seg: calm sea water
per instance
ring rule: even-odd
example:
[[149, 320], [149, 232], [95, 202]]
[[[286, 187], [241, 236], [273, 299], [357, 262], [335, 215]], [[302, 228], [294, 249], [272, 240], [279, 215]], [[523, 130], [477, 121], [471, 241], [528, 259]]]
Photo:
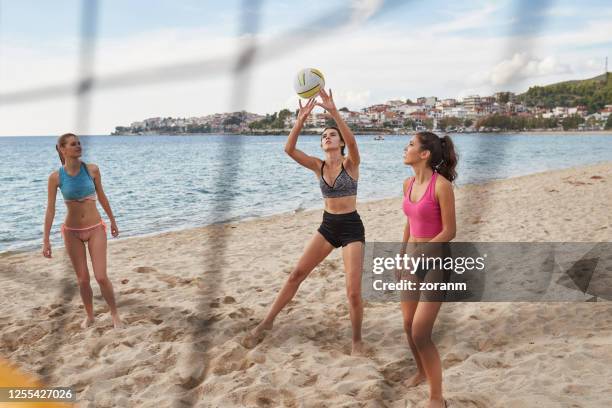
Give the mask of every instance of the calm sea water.
[[[84, 147], [83, 161], [97, 163], [101, 169], [103, 185], [108, 196], [123, 237], [154, 233], [234, 220], [263, 216], [300, 209], [322, 208], [322, 198], [314, 175], [291, 160], [283, 151], [286, 136], [244, 136], [214, 135], [210, 136], [156, 136], [124, 137], [92, 136], [80, 138]], [[612, 156], [612, 137], [604, 135], [568, 135], [558, 136], [531, 134], [461, 134], [452, 136], [460, 157], [457, 184], [475, 183], [610, 160]], [[54, 149], [56, 137], [2, 137], [0, 144], [3, 159], [0, 164], [0, 251], [31, 249], [40, 247], [46, 203], [48, 175], [61, 165]], [[361, 159], [358, 199], [365, 200], [402, 196], [402, 180], [411, 174], [411, 169], [402, 164], [402, 151], [410, 136], [387, 136], [384, 141], [375, 141], [372, 136], [358, 136]], [[51, 238], [54, 245], [61, 245], [59, 227], [65, 215], [65, 207], [58, 191], [56, 215]], [[297, 147], [310, 154], [322, 157], [318, 136], [301, 136]]]

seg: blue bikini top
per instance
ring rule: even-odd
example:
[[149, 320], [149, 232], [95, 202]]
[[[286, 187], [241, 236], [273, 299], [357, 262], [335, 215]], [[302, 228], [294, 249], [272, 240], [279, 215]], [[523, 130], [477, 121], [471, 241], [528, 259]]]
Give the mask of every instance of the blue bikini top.
[[322, 194], [324, 198], [333, 198], [356, 195], [357, 191], [358, 181], [353, 179], [346, 171], [342, 163], [341, 171], [331, 187], [325, 180], [323, 176], [323, 169], [325, 164], [324, 160], [321, 167], [321, 177], [319, 181]]
[[62, 165], [59, 169], [59, 187], [65, 201], [82, 201], [86, 199], [95, 199], [95, 194], [96, 192], [93, 180], [89, 173], [85, 163], [82, 162], [78, 173], [74, 176], [70, 176], [65, 170]]

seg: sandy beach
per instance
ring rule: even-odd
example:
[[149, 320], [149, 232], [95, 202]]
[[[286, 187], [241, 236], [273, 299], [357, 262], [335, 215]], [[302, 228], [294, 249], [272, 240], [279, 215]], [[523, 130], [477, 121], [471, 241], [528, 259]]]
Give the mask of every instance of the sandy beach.
[[[409, 389], [400, 383], [416, 369], [402, 327], [398, 303], [365, 303], [363, 334], [369, 351], [366, 357], [350, 357], [350, 325], [340, 250], [335, 251], [306, 280], [292, 303], [280, 314], [270, 335], [252, 349], [243, 346], [243, 337], [262, 317], [321, 220], [321, 210], [285, 214], [237, 223], [217, 225], [150, 236], [109, 241], [109, 272], [127, 328], [113, 330], [108, 312], [92, 273], [96, 323], [85, 331], [78, 326], [85, 316], [72, 269], [62, 247], [54, 249], [54, 259], [45, 259], [36, 251], [1, 256], [0, 356], [54, 386], [73, 386], [78, 393], [79, 407], [387, 407], [418, 407], [427, 397], [427, 384]], [[612, 394], [612, 303], [553, 303], [444, 303], [433, 332], [444, 366], [444, 393], [450, 407], [608, 407]], [[459, 187], [456, 191], [457, 241], [612, 242], [612, 162]], [[368, 241], [400, 241], [405, 220], [399, 198], [360, 203], [358, 209], [364, 222]]]

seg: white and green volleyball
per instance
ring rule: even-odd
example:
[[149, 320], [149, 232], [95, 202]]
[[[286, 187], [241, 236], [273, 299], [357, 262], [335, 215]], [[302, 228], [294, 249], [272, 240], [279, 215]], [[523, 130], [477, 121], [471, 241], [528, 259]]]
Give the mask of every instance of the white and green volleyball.
[[324, 75], [319, 70], [312, 68], [306, 68], [299, 71], [294, 82], [294, 88], [297, 94], [302, 98], [308, 99], [314, 97], [325, 85]]

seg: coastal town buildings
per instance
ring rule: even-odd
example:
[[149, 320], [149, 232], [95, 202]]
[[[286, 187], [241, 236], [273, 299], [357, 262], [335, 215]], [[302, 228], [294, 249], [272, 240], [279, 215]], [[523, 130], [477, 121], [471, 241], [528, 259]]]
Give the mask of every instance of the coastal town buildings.
[[[524, 106], [512, 92], [498, 92], [491, 96], [470, 95], [460, 100], [454, 98], [420, 97], [416, 99], [416, 103], [397, 99], [373, 105], [354, 111], [344, 108], [340, 110], [340, 114], [347, 124], [354, 129], [389, 130], [405, 129], [410, 130], [433, 128], [448, 119], [455, 123], [470, 123], [469, 125], [456, 127], [460, 131], [480, 130], [474, 127], [482, 118], [501, 116], [530, 119], [530, 118], [562, 121], [566, 120], [577, 120], [579, 130], [602, 130], [612, 111], [612, 105], [608, 105], [596, 112], [590, 114], [587, 106], [581, 105], [572, 107], [560, 106], [549, 108], [538, 106]], [[272, 127], [260, 123], [271, 120], [271, 115], [261, 115], [243, 111], [228, 113], [219, 113], [198, 117], [183, 118], [155, 117], [133, 122], [127, 127], [118, 126], [113, 134], [188, 133], [248, 133], [257, 130], [272, 129], [278, 131], [287, 131], [295, 124], [297, 111], [286, 111], [279, 125]], [[313, 112], [306, 121], [306, 128], [321, 128], [327, 125], [330, 119], [329, 114]], [[560, 128], [562, 122], [556, 122]]]

